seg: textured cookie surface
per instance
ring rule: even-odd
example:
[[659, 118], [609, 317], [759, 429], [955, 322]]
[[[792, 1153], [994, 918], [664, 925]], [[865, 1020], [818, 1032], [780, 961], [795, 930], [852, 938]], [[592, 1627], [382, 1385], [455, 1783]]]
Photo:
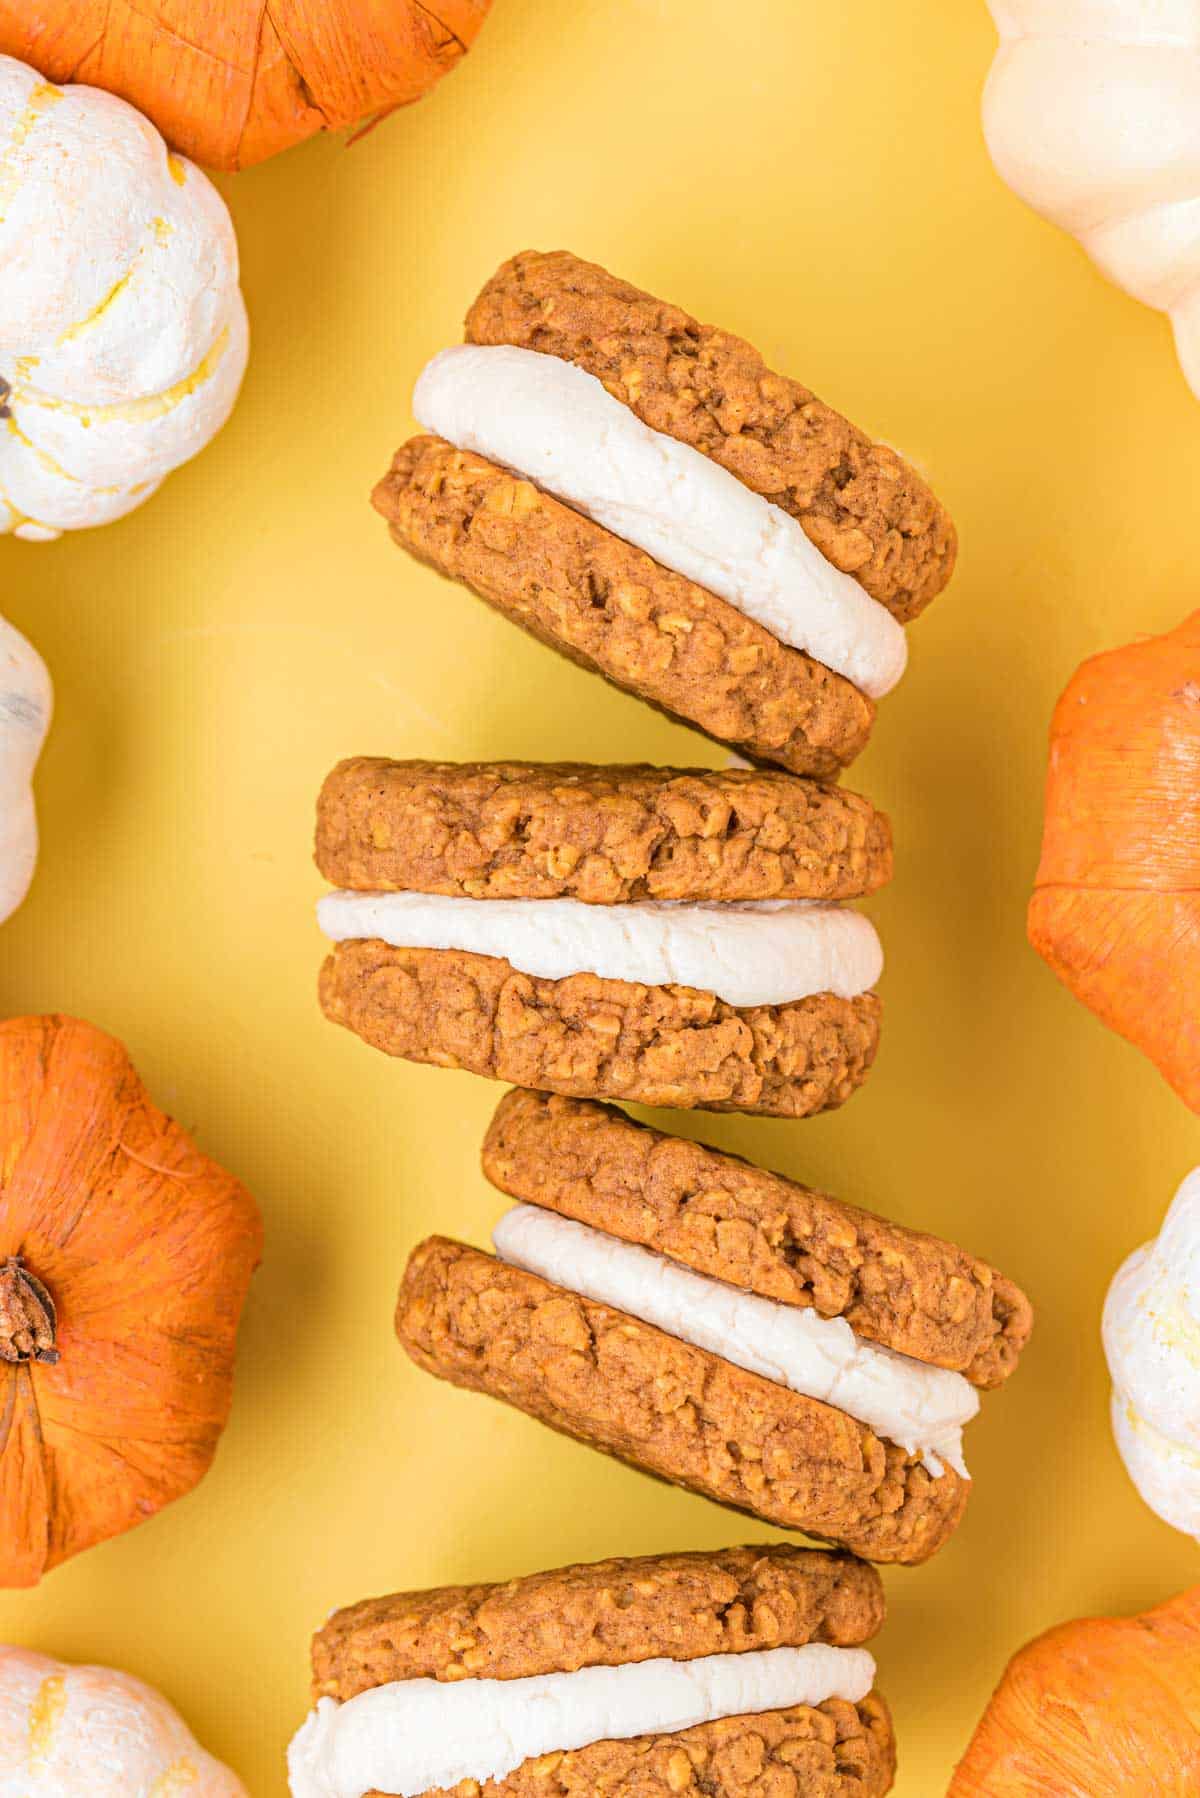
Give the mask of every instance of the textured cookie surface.
[[736, 1110], [788, 1117], [804, 1117], [844, 1102], [865, 1079], [877, 1049], [881, 1004], [872, 992], [846, 1001], [828, 993], [782, 1006], [735, 1009], [711, 994], [680, 986], [644, 986], [583, 973], [554, 981], [518, 973], [506, 960], [458, 951], [395, 948], [375, 939], [340, 942], [323, 966], [319, 994], [325, 1014], [386, 1053], [569, 1096], [623, 1099], [655, 1106]]
[[884, 1619], [884, 1593], [876, 1570], [848, 1555], [779, 1544], [706, 1552], [610, 1560], [531, 1575], [507, 1582], [402, 1593], [359, 1603], [336, 1613], [313, 1638], [313, 1698], [328, 1696], [343, 1702], [376, 1685], [425, 1677], [448, 1683], [468, 1678], [513, 1679], [644, 1661], [661, 1656], [681, 1660], [821, 1642], [840, 1647], [858, 1646], [876, 1634]]
[[889, 823], [867, 800], [847, 791], [773, 772], [512, 763], [450, 764], [360, 757], [343, 762], [328, 776], [318, 802], [317, 863], [333, 886], [364, 891], [403, 890], [477, 898], [573, 898], [597, 904], [649, 900], [744, 901], [775, 899], [845, 900], [875, 891], [891, 877], [892, 855]]
[[875, 708], [851, 683], [799, 651], [787, 648], [761, 626], [707, 590], [666, 569], [590, 520], [495, 465], [435, 438], [418, 437], [399, 450], [372, 498], [397, 543], [444, 574], [460, 580], [505, 616], [581, 665], [758, 761], [775, 763], [794, 773], [830, 778], [865, 747]]
[[969, 1485], [950, 1470], [934, 1481], [916, 1459], [840, 1411], [786, 1389], [608, 1307], [590, 1301], [461, 1244], [434, 1236], [413, 1253], [402, 1285], [396, 1317], [397, 1335], [416, 1364], [451, 1383], [501, 1399], [560, 1431], [658, 1476], [782, 1527], [799, 1530], [876, 1561], [917, 1564], [941, 1548], [962, 1517]]
[[638, 1124], [610, 1106], [518, 1090], [503, 1098], [484, 1142], [482, 1167], [489, 1180], [512, 1198], [544, 1206], [622, 1239], [648, 1247], [698, 1271], [772, 1299], [845, 1317], [858, 1336], [928, 1363], [960, 1371], [979, 1387], [997, 1386], [1011, 1373], [1032, 1329], [1032, 1309], [1020, 1289], [985, 1263], [942, 1241], [911, 1231], [727, 1154]]
[[957, 540], [949, 516], [917, 474], [892, 449], [873, 441], [797, 382], [772, 372], [749, 343], [707, 325], [568, 252], [529, 252], [507, 262], [484, 288], [467, 317], [467, 340], [482, 344], [509, 344], [569, 360], [591, 373], [650, 426], [698, 449], [796, 518], [822, 553], [903, 621], [914, 617], [946, 585], [953, 570]]
[[[891, 1721], [881, 1699], [873, 1693], [858, 1706], [834, 1699], [823, 1705], [721, 1720], [673, 1735], [604, 1742], [565, 1754], [550, 1754], [525, 1763], [506, 1779], [453, 1787], [453, 1798], [679, 1798], [682, 1793], [702, 1798], [881, 1798], [891, 1787], [896, 1763]], [[424, 1798], [452, 1798], [445, 1790]]]

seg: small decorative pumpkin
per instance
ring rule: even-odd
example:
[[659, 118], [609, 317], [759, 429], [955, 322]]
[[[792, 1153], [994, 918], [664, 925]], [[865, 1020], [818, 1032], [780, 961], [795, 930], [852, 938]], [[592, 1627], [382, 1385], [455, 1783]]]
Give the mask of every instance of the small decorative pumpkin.
[[1173, 631], [1094, 657], [1077, 671], [1058, 704], [1052, 724], [1042, 855], [1028, 917], [1029, 940], [1065, 984], [1108, 1025], [1134, 1042], [1151, 1058], [1187, 1105], [1200, 1112], [1200, 616], [1198, 611]]
[[249, 166], [323, 130], [339, 130], [417, 100], [460, 60], [482, 25], [491, 0], [270, 0], [155, 0], [153, 7], [134, 0], [0, 0], [0, 49], [34, 64], [53, 81], [85, 81], [125, 97], [155, 123], [171, 145], [207, 165], [228, 170]]
[[1191, 1798], [1200, 1788], [1200, 1586], [1137, 1617], [1088, 1619], [1058, 1626], [1021, 1650], [1011, 1661], [952, 1780], [947, 1798]]
[[32, 785], [33, 772], [51, 721], [52, 689], [49, 674], [40, 656], [16, 629], [0, 617], [0, 924], [14, 912], [29, 890], [37, 860], [38, 836]]
[[155, 490], [166, 475], [201, 449], [225, 421], [236, 399], [248, 355], [248, 325], [238, 282], [237, 245], [228, 211], [209, 181], [194, 166], [168, 153], [158, 133], [131, 106], [93, 88], [52, 86], [21, 62], [0, 55], [0, 141], [4, 146], [0, 188], [0, 529], [30, 540], [48, 540], [69, 529], [106, 523], [132, 510]]
[[248, 1798], [241, 1782], [200, 1747], [183, 1720], [161, 1694], [126, 1673], [95, 1666], [74, 1666], [14, 1647], [0, 1646], [0, 1793], [32, 1798]]
[[986, 85], [984, 131], [999, 174], [1031, 207], [1078, 239], [1103, 273], [1139, 300], [1170, 314], [1185, 374], [1200, 395], [1200, 9], [1194, 0], [989, 0], [1003, 42]]
[[1158, 1237], [1135, 1252], [1115, 1276], [1106, 1301], [1103, 1328], [1105, 1349], [1113, 1381], [1112, 1420], [1115, 1438], [1130, 1475], [1146, 1503], [1170, 1525], [1200, 1538], [1200, 1172], [1198, 1168], [1181, 1184]]
[[255, 1204], [237, 1181], [196, 1149], [184, 1131], [154, 1107], [121, 1045], [88, 1024], [56, 1016], [0, 1022], [0, 1586], [28, 1586], [72, 1555], [143, 1521], [196, 1485], [212, 1459], [230, 1408], [236, 1333], [250, 1278], [261, 1254], [261, 1224]]

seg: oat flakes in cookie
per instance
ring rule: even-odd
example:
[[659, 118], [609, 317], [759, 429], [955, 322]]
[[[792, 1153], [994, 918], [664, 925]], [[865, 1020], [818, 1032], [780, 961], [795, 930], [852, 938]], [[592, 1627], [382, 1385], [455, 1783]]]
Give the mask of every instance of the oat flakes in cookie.
[[426, 434], [403, 445], [373, 497], [396, 542], [576, 662], [760, 762], [826, 778], [837, 775], [865, 746], [878, 701], [903, 674], [907, 653], [904, 627], [943, 589], [953, 570], [957, 542], [949, 516], [914, 470], [791, 379], [771, 371], [753, 347], [569, 254], [524, 252], [497, 271], [468, 313], [466, 344], [437, 355], [418, 380], [413, 407]]
[[704, 1791], [711, 1798], [748, 1798], [769, 1790], [817, 1798], [882, 1798], [892, 1784], [896, 1757], [890, 1716], [874, 1687], [875, 1665], [865, 1645], [883, 1624], [884, 1599], [877, 1573], [851, 1556], [775, 1545], [601, 1562], [515, 1579], [504, 1585], [455, 1587], [370, 1600], [334, 1614], [313, 1641], [313, 1709], [288, 1752], [292, 1798], [441, 1798], [470, 1792], [480, 1798], [586, 1798], [635, 1790], [645, 1798], [677, 1798], [681, 1792]]
[[320, 924], [334, 945], [321, 974], [321, 1001], [327, 1016], [387, 1053], [577, 1097], [803, 1117], [845, 1101], [866, 1077], [878, 1043], [881, 948], [870, 920], [846, 902], [873, 892], [891, 876], [888, 822], [864, 798], [771, 770], [696, 770], [523, 763], [452, 764], [356, 758], [334, 769], [318, 799], [317, 864], [334, 889], [320, 904]]
[[484, 1145], [483, 1172], [518, 1204], [496, 1226], [493, 1255], [435, 1236], [414, 1251], [402, 1285], [395, 1322], [402, 1345], [420, 1367], [454, 1384], [499, 1398], [566, 1434], [710, 1498], [881, 1562], [920, 1563], [944, 1545], [961, 1519], [969, 1490], [962, 1431], [978, 1410], [980, 1390], [1000, 1386], [1014, 1369], [1031, 1331], [1032, 1311], [1020, 1288], [977, 1257], [710, 1148], [636, 1124], [614, 1107], [517, 1090], [502, 1100]]

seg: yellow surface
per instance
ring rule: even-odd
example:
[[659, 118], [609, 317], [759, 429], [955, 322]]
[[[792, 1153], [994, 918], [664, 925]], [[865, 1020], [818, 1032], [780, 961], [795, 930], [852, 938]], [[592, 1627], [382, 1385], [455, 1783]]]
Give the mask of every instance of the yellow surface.
[[1009, 1651], [1049, 1622], [1087, 1610], [1142, 1607], [1195, 1578], [1195, 1549], [1144, 1510], [1110, 1446], [1097, 1317], [1111, 1271], [1157, 1222], [1200, 1147], [1198, 1128], [1146, 1062], [1076, 1007], [1023, 943], [1023, 909], [1037, 851], [1046, 721], [1055, 695], [1085, 652], [1172, 624], [1193, 604], [1200, 414], [1175, 367], [1164, 322], [1106, 287], [1071, 244], [1026, 212], [993, 175], [979, 138], [978, 96], [994, 42], [983, 4], [800, 1], [501, 0], [476, 54], [439, 94], [354, 147], [316, 143], [226, 184], [240, 234], [256, 346], [242, 403], [219, 442], [129, 521], [51, 548], [0, 542], [0, 608], [39, 644], [57, 680], [58, 715], [40, 783], [45, 852], [33, 897], [0, 937], [0, 1009], [72, 1009], [124, 1036], [155, 1091], [259, 1196], [269, 1240], [247, 1318], [235, 1420], [204, 1487], [153, 1523], [0, 1603], [0, 1638], [127, 1667], [161, 1685], [260, 1798], [283, 1798], [283, 1746], [306, 1710], [307, 1634], [333, 1606], [400, 1585], [498, 1577], [575, 1558], [713, 1545], [763, 1534], [749, 1521], [653, 1483], [410, 1369], [390, 1334], [394, 1290], [407, 1250], [432, 1227], [484, 1240], [498, 1204], [476, 1169], [477, 1145], [500, 1089], [480, 1080], [392, 1063], [319, 1019], [310, 818], [322, 774], [343, 753], [718, 761], [711, 746], [563, 663], [392, 549], [365, 496], [409, 426], [410, 383], [495, 265], [517, 246], [567, 244], [745, 334], [849, 414], [920, 460], [955, 513], [964, 543], [959, 577], [912, 634], [913, 666], [852, 778], [895, 816], [897, 882], [874, 907], [889, 953], [883, 1054], [868, 1089], [840, 1114], [800, 1125], [699, 1117], [682, 1127], [971, 1246], [1026, 1283], [1041, 1310], [1037, 1340], [1011, 1389], [988, 1400], [968, 1442], [978, 1488], [962, 1532], [932, 1567], [888, 1577], [892, 1613], [879, 1658], [900, 1731], [903, 1798], [939, 1793]]

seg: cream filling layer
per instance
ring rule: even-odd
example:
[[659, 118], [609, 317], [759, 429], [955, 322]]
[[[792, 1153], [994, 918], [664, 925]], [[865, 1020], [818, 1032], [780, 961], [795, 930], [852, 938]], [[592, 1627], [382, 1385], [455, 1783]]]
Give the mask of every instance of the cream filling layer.
[[842, 907], [783, 901], [737, 904], [654, 902], [598, 906], [571, 899], [487, 900], [421, 894], [333, 892], [319, 901], [318, 916], [322, 931], [334, 941], [379, 939], [395, 947], [466, 951], [506, 959], [521, 973], [554, 980], [582, 973], [653, 986], [681, 985], [709, 992], [738, 1008], [790, 1003], [825, 992], [849, 999], [869, 991], [883, 971], [882, 948], [873, 926], [863, 914]]
[[663, 564], [730, 603], [790, 647], [806, 652], [876, 699], [895, 687], [908, 657], [904, 630], [884, 607], [824, 557], [795, 520], [701, 452], [647, 426], [592, 375], [556, 357], [514, 347], [464, 345], [441, 352], [417, 379], [413, 409], [424, 429], [524, 476]]
[[961, 1374], [924, 1364], [858, 1338], [844, 1318], [822, 1318], [815, 1311], [782, 1304], [687, 1269], [656, 1253], [535, 1206], [521, 1204], [501, 1218], [492, 1240], [501, 1259], [598, 1303], [602, 1303], [798, 1393], [834, 1406], [910, 1453], [920, 1455], [932, 1477], [940, 1477], [947, 1463], [966, 1478], [961, 1430], [979, 1411], [979, 1394]]
[[671, 1734], [722, 1718], [820, 1704], [835, 1698], [859, 1704], [874, 1685], [875, 1663], [868, 1651], [817, 1645], [713, 1656], [683, 1663], [665, 1659], [505, 1681], [472, 1679], [449, 1685], [426, 1679], [390, 1683], [367, 1691], [341, 1704], [322, 1698], [288, 1749], [292, 1798], [361, 1798], [372, 1789], [406, 1798], [468, 1780], [502, 1779], [530, 1758], [650, 1734]]

